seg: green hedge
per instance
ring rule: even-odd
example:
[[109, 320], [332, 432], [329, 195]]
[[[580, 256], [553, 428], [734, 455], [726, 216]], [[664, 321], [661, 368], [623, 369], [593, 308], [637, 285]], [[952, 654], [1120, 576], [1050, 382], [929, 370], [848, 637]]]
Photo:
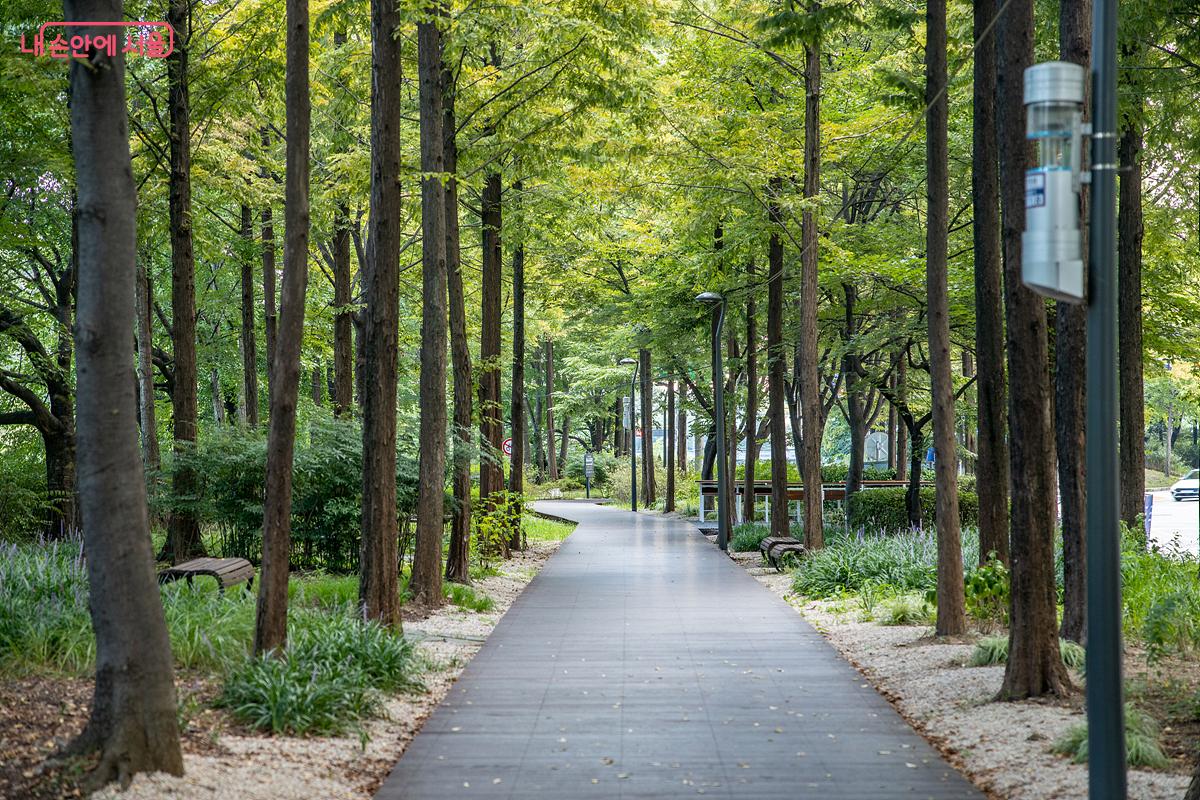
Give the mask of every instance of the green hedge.
[[[848, 465], [843, 464], [823, 465], [821, 472], [823, 483], [845, 483], [848, 473]], [[896, 480], [896, 470], [887, 468], [865, 467], [863, 473], [863, 480], [867, 481]], [[769, 480], [771, 472], [770, 461], [759, 461], [756, 467], [755, 476], [757, 480]], [[789, 482], [799, 483], [802, 479], [794, 462], [789, 460], [787, 466]], [[744, 479], [745, 469], [745, 464], [738, 464], [735, 473], [737, 481]]]
[[[862, 490], [851, 496], [847, 504], [847, 514], [849, 526], [852, 530], [863, 529], [870, 531], [896, 532], [908, 530], [909, 526], [905, 498], [907, 490], [904, 486]], [[963, 527], [975, 527], [978, 521], [978, 501], [976, 493], [959, 490], [960, 519]], [[920, 493], [923, 523], [930, 526], [935, 518], [936, 501], [934, 487], [922, 487]]]

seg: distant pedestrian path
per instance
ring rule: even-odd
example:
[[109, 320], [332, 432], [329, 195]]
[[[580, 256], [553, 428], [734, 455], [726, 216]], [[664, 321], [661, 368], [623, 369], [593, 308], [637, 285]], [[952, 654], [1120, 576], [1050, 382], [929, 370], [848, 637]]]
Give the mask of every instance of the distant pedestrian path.
[[773, 799], [982, 798], [798, 615], [684, 522], [582, 503], [541, 502], [536, 509], [581, 523], [505, 616], [403, 756], [376, 797], [388, 800], [443, 800], [472, 797], [530, 799], [715, 797]]

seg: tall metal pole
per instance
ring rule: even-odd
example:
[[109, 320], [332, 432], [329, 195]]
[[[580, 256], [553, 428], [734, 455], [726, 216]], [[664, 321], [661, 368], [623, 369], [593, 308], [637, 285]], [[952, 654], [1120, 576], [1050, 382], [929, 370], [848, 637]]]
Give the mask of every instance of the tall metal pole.
[[720, 343], [725, 315], [726, 303], [722, 296], [720, 303], [714, 310], [714, 323], [712, 337], [712, 355], [717, 437], [716, 449], [717, 454], [718, 506], [718, 546], [723, 551], [727, 551], [729, 538], [728, 517], [730, 505], [728, 480], [726, 474], [727, 470], [724, 393], [723, 386], [724, 380], [722, 354]]
[[637, 416], [636, 405], [636, 384], [640, 363], [634, 369], [631, 381], [630, 404], [630, 424], [629, 428], [630, 436], [631, 476], [631, 511], [637, 512], [637, 467], [636, 452], [638, 441], [636, 433], [636, 420]]
[[1094, 800], [1124, 800], [1127, 791], [1122, 678], [1122, 610], [1120, 577], [1117, 340], [1118, 292], [1116, 262], [1117, 76], [1117, 0], [1094, 0], [1093, 12], [1091, 183], [1089, 265], [1089, 303], [1087, 321], [1087, 563], [1087, 699], [1089, 762], [1089, 799]]

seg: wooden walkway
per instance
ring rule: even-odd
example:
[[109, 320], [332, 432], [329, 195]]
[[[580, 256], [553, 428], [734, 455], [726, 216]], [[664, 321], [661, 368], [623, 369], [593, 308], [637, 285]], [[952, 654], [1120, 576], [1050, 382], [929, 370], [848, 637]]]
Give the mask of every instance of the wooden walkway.
[[514, 604], [404, 754], [376, 796], [382, 800], [442, 800], [473, 797], [530, 799], [715, 797], [720, 798], [882, 800], [886, 798], [979, 798], [984, 797], [953, 769], [800, 616], [684, 522], [582, 503], [544, 502], [538, 508], [581, 523]]

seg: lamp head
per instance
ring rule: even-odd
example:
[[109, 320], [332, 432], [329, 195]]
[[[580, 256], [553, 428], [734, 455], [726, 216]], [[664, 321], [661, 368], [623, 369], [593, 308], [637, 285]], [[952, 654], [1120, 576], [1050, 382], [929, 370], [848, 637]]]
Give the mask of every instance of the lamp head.
[[697, 302], [708, 304], [716, 304], [721, 303], [725, 300], [719, 293], [707, 291], [700, 294], [695, 298]]
[[639, 363], [635, 359], [627, 357], [622, 359], [618, 362], [620, 366], [621, 365], [633, 365]]

